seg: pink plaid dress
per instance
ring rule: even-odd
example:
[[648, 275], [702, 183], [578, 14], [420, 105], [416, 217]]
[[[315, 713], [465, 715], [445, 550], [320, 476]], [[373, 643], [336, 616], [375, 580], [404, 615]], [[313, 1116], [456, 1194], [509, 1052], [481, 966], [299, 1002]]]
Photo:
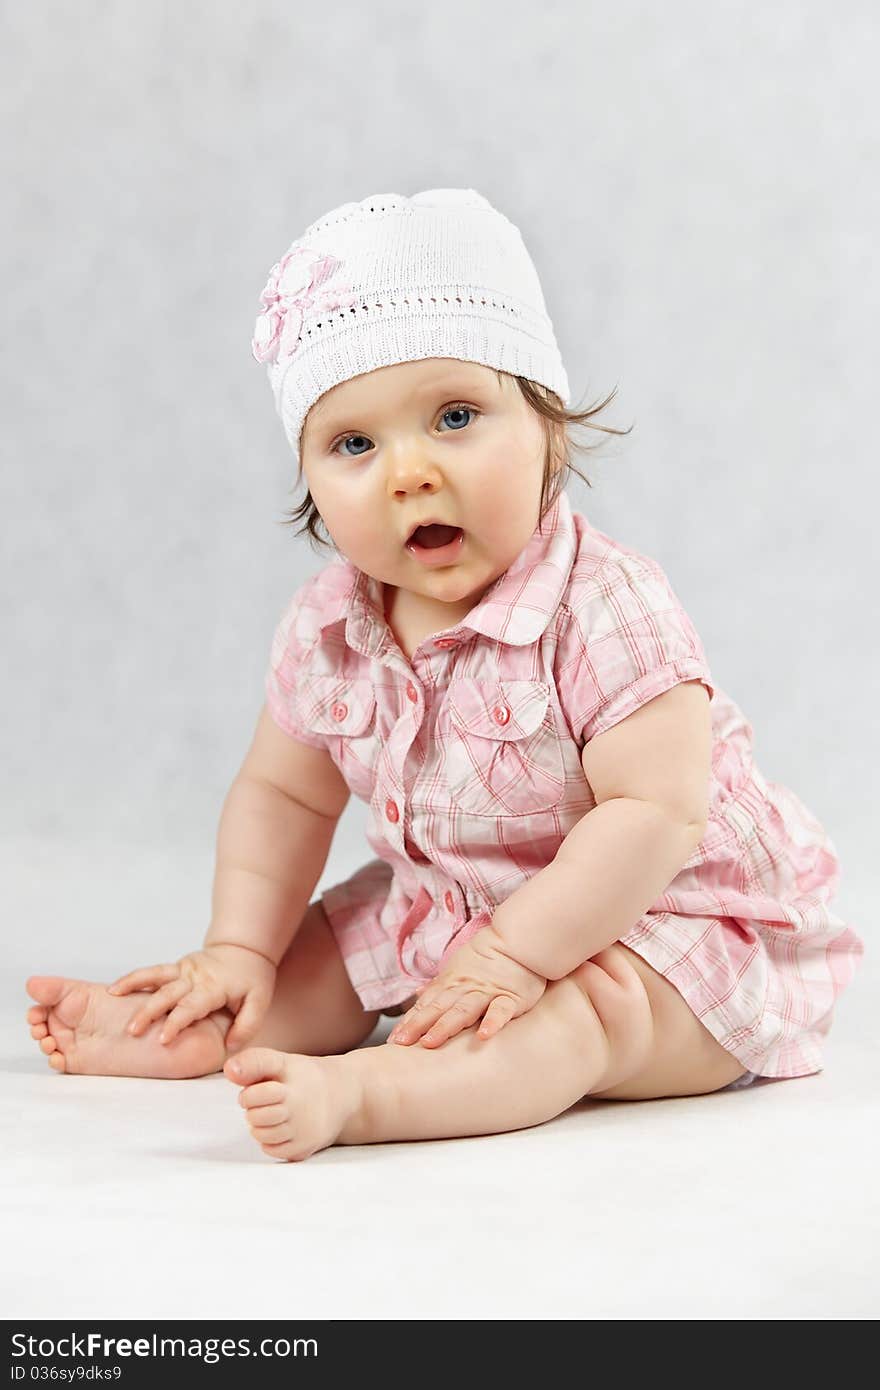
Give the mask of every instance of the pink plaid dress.
[[347, 880], [323, 892], [322, 902], [354, 988], [366, 1010], [385, 1010], [411, 997], [520, 885], [551, 862], [568, 831], [596, 805], [579, 760], [584, 743], [679, 682], [699, 678], [709, 691], [714, 735], [709, 823], [703, 839], [670, 885], [620, 940], [672, 982], [710, 1033], [753, 1074], [789, 1078], [819, 1071], [835, 999], [853, 977], [864, 943], [829, 907], [839, 879], [839, 859], [823, 827], [788, 787], [765, 780], [752, 758], [752, 725], [712, 678], [700, 639], [659, 564], [592, 527], [562, 492], [522, 553], [459, 624], [423, 641], [409, 662], [387, 626], [382, 584], [339, 557], [295, 592], [275, 631], [265, 686], [270, 715], [289, 736], [329, 752], [351, 790], [369, 805], [367, 838], [375, 855]]

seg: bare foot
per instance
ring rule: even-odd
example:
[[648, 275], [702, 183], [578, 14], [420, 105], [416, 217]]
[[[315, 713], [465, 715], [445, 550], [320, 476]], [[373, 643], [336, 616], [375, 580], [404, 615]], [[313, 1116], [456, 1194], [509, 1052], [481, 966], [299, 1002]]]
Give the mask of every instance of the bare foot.
[[27, 991], [38, 1003], [26, 1011], [32, 1037], [38, 1041], [52, 1068], [59, 1072], [83, 1074], [180, 1079], [197, 1077], [221, 1070], [226, 1056], [225, 1036], [233, 1018], [225, 1009], [189, 1025], [167, 1045], [158, 1041], [165, 1019], [160, 1017], [136, 1037], [127, 1032], [127, 1024], [143, 1003], [143, 993], [118, 996], [110, 995], [105, 985], [51, 976], [31, 976], [26, 982]]
[[263, 1047], [245, 1048], [226, 1063], [222, 1070], [229, 1080], [243, 1088], [237, 1100], [245, 1110], [251, 1134], [267, 1155], [287, 1161], [299, 1161], [336, 1142], [360, 1142], [357, 1134], [363, 1102], [363, 1088], [361, 1080], [345, 1055], [318, 1057], [286, 1053]]

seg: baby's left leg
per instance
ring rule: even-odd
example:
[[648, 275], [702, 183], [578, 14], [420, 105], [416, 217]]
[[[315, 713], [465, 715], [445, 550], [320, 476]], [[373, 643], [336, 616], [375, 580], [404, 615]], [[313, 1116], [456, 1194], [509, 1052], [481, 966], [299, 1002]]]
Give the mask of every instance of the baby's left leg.
[[239, 1097], [253, 1135], [268, 1155], [298, 1161], [332, 1143], [353, 1144], [450, 1137], [503, 1132], [539, 1124], [557, 1115], [588, 1094], [607, 1099], [699, 1094], [719, 1089], [743, 1073], [743, 1067], [711, 1037], [671, 984], [627, 948], [616, 943], [559, 981], [550, 983], [537, 1006], [485, 1041], [471, 1028], [438, 1047], [387, 1045], [359, 1049], [340, 1056], [313, 1058], [261, 1048], [245, 1049], [223, 1067], [228, 1078], [242, 1087]]

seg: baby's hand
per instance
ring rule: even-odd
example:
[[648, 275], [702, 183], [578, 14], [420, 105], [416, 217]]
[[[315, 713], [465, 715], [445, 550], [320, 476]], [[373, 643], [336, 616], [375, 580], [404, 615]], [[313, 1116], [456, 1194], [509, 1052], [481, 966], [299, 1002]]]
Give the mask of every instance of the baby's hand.
[[227, 944], [214, 944], [184, 956], [177, 962], [138, 969], [123, 976], [108, 987], [110, 993], [118, 995], [141, 990], [153, 991], [151, 999], [134, 1015], [127, 1028], [132, 1035], [140, 1035], [155, 1019], [169, 1013], [159, 1038], [162, 1043], [169, 1043], [189, 1024], [225, 1007], [237, 1015], [226, 1037], [227, 1050], [238, 1049], [254, 1035], [270, 1004], [274, 989], [276, 968], [270, 960], [249, 948]]
[[426, 1046], [438, 1045], [483, 1018], [477, 1035], [485, 1039], [498, 1032], [510, 1020], [529, 1011], [543, 995], [548, 981], [510, 957], [501, 946], [499, 935], [491, 924], [479, 931], [452, 956], [446, 969], [419, 992], [420, 998], [392, 1029], [386, 1041], [406, 1044], [419, 1040]]

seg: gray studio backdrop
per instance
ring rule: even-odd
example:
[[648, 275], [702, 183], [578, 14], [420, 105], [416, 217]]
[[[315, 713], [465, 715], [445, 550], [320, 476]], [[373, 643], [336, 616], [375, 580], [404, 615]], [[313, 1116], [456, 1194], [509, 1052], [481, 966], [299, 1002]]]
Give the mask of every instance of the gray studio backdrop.
[[[538, 266], [576, 400], [593, 401], [618, 388], [604, 422], [634, 431], [583, 462], [594, 489], [572, 481], [569, 497], [600, 528], [659, 559], [702, 635], [715, 678], [753, 721], [757, 761], [767, 777], [788, 783], [826, 824], [845, 863], [841, 906], [870, 936], [876, 809], [877, 428], [876, 423], [878, 28], [871, 3], [820, 4], [550, 3], [515, 14], [506, 3], [373, 4], [27, 2], [4, 5], [0, 101], [3, 105], [3, 607], [2, 834], [10, 1006], [23, 1009], [22, 975], [34, 969], [111, 974], [197, 945], [206, 929], [216, 821], [258, 716], [271, 633], [290, 592], [327, 560], [279, 522], [299, 494], [265, 374], [249, 351], [257, 301], [270, 266], [305, 225], [334, 204], [380, 192], [471, 185], [517, 222]], [[367, 857], [361, 805], [346, 810], [323, 883], [343, 877]]]

